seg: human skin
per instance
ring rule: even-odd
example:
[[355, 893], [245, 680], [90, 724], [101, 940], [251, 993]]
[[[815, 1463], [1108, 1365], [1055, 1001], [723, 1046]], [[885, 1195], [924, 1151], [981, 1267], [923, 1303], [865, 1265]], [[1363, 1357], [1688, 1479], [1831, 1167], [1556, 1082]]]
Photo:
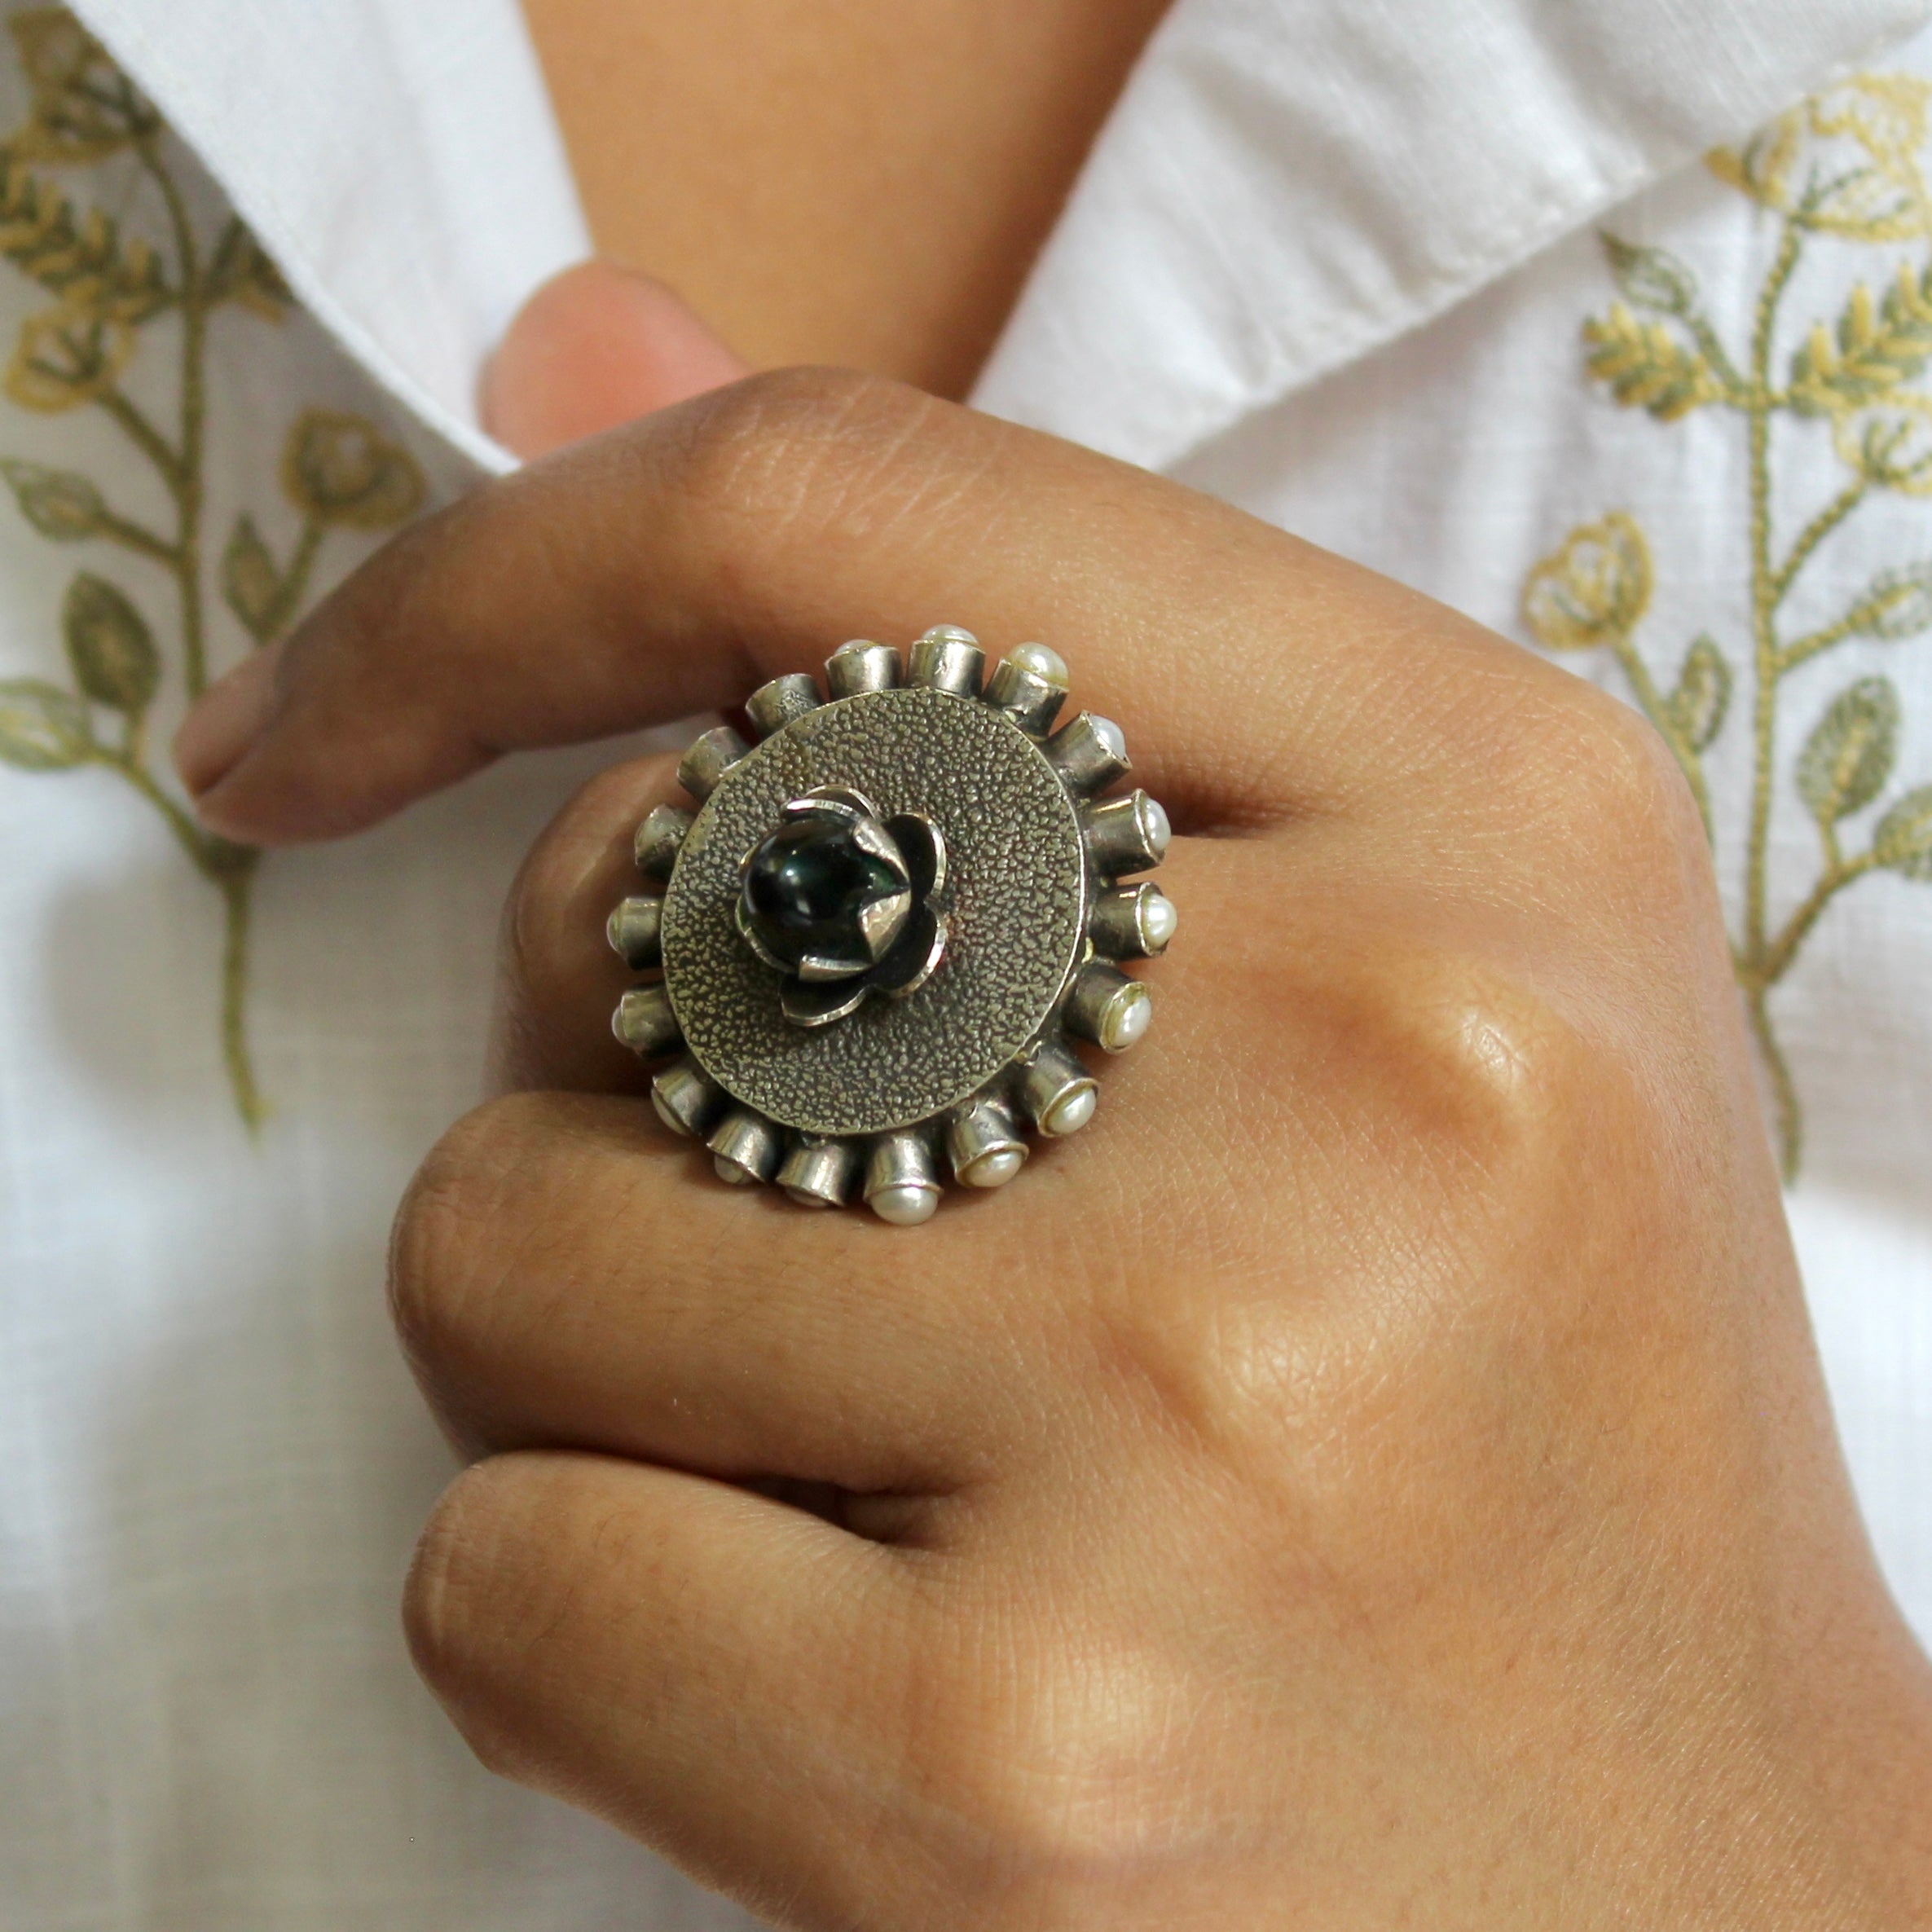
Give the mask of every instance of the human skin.
[[595, 1810], [781, 1925], [808, 1929], [1176, 1929], [1890, 1928], [1932, 1923], [1932, 1679], [1876, 1574], [1837, 1450], [1783, 1221], [1697, 815], [1664, 747], [1628, 709], [1434, 603], [1172, 483], [869, 377], [810, 372], [758, 376], [559, 452], [407, 532], [191, 720], [178, 752], [205, 821], [232, 836], [279, 843], [353, 833], [509, 750], [589, 738], [728, 703], [856, 632], [904, 642], [935, 621], [964, 622], [997, 650], [1038, 636], [1066, 650], [1082, 703], [1117, 720], [1180, 831], [1162, 878], [1182, 913], [1147, 1040], [1106, 1076], [1096, 1122], [1003, 1189], [909, 1231], [724, 1190], [658, 1127], [605, 1020], [626, 977], [601, 938], [636, 818], [671, 789], [664, 760], [619, 766], [568, 806], [526, 865], [507, 915], [495, 1099], [455, 1128], [425, 1164], [398, 1220], [391, 1285], [399, 1329], [430, 1402], [473, 1461], [426, 1529], [406, 1606], [417, 1663], [486, 1764]]
[[963, 396], [992, 342], [1101, 124], [1167, 0], [523, 0], [600, 257], [667, 282], [755, 367], [830, 363], [903, 378], [941, 395]]

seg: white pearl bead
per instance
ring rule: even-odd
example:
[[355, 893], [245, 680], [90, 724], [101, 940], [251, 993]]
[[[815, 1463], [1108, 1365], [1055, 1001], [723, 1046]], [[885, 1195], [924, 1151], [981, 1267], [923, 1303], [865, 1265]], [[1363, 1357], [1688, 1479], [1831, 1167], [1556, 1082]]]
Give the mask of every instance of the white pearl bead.
[[719, 1155], [714, 1158], [714, 1169], [718, 1178], [727, 1184], [736, 1186], [757, 1185], [760, 1179], [757, 1174], [725, 1156]]
[[1010, 662], [1018, 668], [1025, 670], [1049, 684], [1063, 690], [1067, 688], [1069, 676], [1067, 665], [1058, 654], [1050, 648], [1035, 642], [1020, 645], [1010, 654]]
[[985, 1190], [1001, 1186], [1018, 1174], [1028, 1158], [1023, 1148], [997, 1148], [983, 1155], [958, 1172], [956, 1178], [966, 1186]]
[[1151, 1016], [1151, 1001], [1146, 988], [1136, 983], [1120, 991], [1107, 1009], [1101, 1023], [1099, 1043], [1106, 1052], [1121, 1052], [1134, 1045], [1145, 1034]]
[[1039, 1123], [1042, 1133], [1050, 1137], [1065, 1136], [1077, 1131], [1090, 1120], [1097, 1107], [1097, 1090], [1091, 1085], [1085, 1085], [1065, 1095], [1050, 1107]]
[[1168, 944], [1177, 929], [1177, 911], [1173, 902], [1158, 891], [1150, 892], [1142, 904], [1141, 921], [1143, 942], [1150, 953], [1160, 952]]
[[893, 1226], [908, 1226], [922, 1224], [932, 1217], [940, 1203], [938, 1189], [913, 1185], [896, 1185], [878, 1190], [868, 1197], [868, 1205], [882, 1220]]
[[834, 1204], [821, 1195], [815, 1195], [799, 1188], [788, 1188], [784, 1190], [790, 1199], [800, 1207], [810, 1209], [825, 1209]]
[[1124, 735], [1120, 726], [1111, 720], [1098, 715], [1089, 715], [1089, 724], [1094, 736], [1113, 759], [1124, 762], [1127, 756]]
[[1146, 817], [1151, 851], [1156, 858], [1164, 856], [1171, 838], [1171, 826], [1168, 814], [1157, 800], [1147, 796], [1146, 799]]

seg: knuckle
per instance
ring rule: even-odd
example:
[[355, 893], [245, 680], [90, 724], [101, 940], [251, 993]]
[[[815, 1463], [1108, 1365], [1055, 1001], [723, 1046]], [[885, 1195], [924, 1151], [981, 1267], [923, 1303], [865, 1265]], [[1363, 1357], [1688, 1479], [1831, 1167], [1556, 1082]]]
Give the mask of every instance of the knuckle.
[[609, 910], [602, 902], [605, 875], [614, 869], [620, 880], [628, 873], [624, 847], [649, 797], [669, 790], [668, 759], [654, 759], [613, 767], [582, 786], [534, 843], [520, 866], [505, 901], [500, 931], [501, 962], [508, 980], [538, 992], [561, 976], [560, 948], [578, 940], [581, 916]]
[[480, 1763], [499, 1775], [517, 1776], [519, 1758], [515, 1725], [500, 1692], [504, 1674], [497, 1663], [504, 1626], [504, 1599], [517, 1593], [512, 1577], [530, 1568], [517, 1560], [526, 1531], [526, 1511], [513, 1464], [501, 1458], [476, 1464], [457, 1478], [440, 1499], [420, 1535], [403, 1592], [403, 1624], [407, 1648], [416, 1670], [443, 1705]]
[[997, 1661], [938, 1674], [922, 1701], [909, 1743], [909, 1767], [1006, 1872], [1072, 1881], [1087, 1872], [1111, 1870], [1178, 1832], [1178, 1796], [1189, 1785], [1181, 1745], [1199, 1715], [1177, 1675], [1153, 1661], [1142, 1645], [1101, 1631], [1070, 1627], [1063, 1609], [1051, 1621], [1061, 1635], [1053, 1644], [1001, 1649]]
[[1548, 778], [1557, 789], [1562, 832], [1569, 845], [1600, 869], [1638, 877], [1693, 845], [1700, 837], [1697, 812], [1683, 773], [1662, 736], [1632, 707], [1578, 679], [1542, 746]]
[[505, 900], [500, 925], [500, 975], [502, 984], [520, 997], [540, 1001], [542, 988], [553, 977], [552, 958], [561, 903], [569, 896], [564, 874], [564, 857], [552, 834], [546, 833], [525, 857]]
[[931, 425], [948, 406], [903, 384], [856, 372], [798, 367], [758, 375], [706, 398], [689, 412], [677, 456], [681, 496], [706, 519], [755, 523], [764, 530], [835, 520], [877, 491], [904, 449]]
[[1428, 1151], [1460, 1172], [1506, 1168], [1517, 1154], [1539, 1145], [1552, 1111], [1561, 1104], [1582, 1045], [1574, 1032], [1539, 993], [1485, 961], [1460, 953], [1403, 947], [1381, 960], [1357, 992], [1364, 1062], [1377, 1086], [1383, 1136]]
[[1270, 1142], [1270, 1164], [1294, 1174], [1298, 1217], [1324, 1230], [1319, 1243], [1296, 1245], [1294, 1271], [1283, 1272], [1278, 1229], [1260, 1217], [1254, 1228], [1190, 1239], [1217, 1262], [1199, 1290], [1160, 1276], [1101, 1299], [1094, 1344], [1114, 1393], [1139, 1417], [1248, 1468], [1277, 1466], [1283, 1437], [1353, 1439], [1354, 1403], [1383, 1400], [1397, 1361], [1443, 1322], [1488, 1319], [1477, 1312], [1507, 1272], [1500, 1261], [1556, 1203], [1573, 1197], [1579, 1126], [1613, 1104], [1618, 1072], [1609, 1054], [1537, 989], [1483, 958], [1423, 943], [1382, 941], [1356, 957], [1311, 963], [1287, 992], [1308, 1027], [1311, 1050], [1295, 1054], [1275, 1113], [1292, 1138]]
[[427, 1156], [406, 1191], [394, 1226], [389, 1252], [388, 1291], [392, 1318], [408, 1360], [432, 1384], [475, 1348], [489, 1284], [501, 1271], [500, 1223], [527, 1156], [530, 1137], [525, 1116], [534, 1097], [512, 1094], [476, 1110], [451, 1128]]

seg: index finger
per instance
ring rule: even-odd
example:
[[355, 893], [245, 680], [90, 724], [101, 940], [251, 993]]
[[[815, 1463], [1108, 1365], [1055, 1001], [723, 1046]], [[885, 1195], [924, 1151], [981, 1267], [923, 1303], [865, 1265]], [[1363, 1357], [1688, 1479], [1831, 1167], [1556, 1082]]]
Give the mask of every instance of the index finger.
[[[765, 679], [812, 667], [854, 633], [903, 643], [940, 620], [967, 625], [997, 651], [1037, 638], [1076, 658], [1080, 702], [1126, 728], [1144, 781], [1188, 823], [1252, 826], [1298, 805], [1334, 803], [1390, 769], [1397, 723], [1384, 693], [1397, 664], [1410, 685], [1426, 658], [1437, 679], [1466, 678], [1468, 654], [1521, 654], [1425, 600], [1198, 493], [1058, 440], [869, 377], [810, 370], [758, 376], [612, 432], [477, 492], [401, 537], [350, 579], [274, 654], [250, 662], [185, 725], [176, 753], [205, 823], [234, 838], [275, 845], [354, 832], [511, 750], [579, 742], [735, 703]], [[1412, 691], [1407, 715], [1428, 716], [1428, 694]]]

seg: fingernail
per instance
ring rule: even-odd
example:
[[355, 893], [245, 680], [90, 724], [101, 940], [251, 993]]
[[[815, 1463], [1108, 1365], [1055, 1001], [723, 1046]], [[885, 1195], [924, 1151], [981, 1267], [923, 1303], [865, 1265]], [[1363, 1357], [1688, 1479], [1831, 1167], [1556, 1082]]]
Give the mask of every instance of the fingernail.
[[262, 734], [275, 708], [277, 645], [260, 649], [207, 689], [186, 716], [174, 737], [172, 750], [176, 768], [191, 794], [199, 799], [231, 770]]

